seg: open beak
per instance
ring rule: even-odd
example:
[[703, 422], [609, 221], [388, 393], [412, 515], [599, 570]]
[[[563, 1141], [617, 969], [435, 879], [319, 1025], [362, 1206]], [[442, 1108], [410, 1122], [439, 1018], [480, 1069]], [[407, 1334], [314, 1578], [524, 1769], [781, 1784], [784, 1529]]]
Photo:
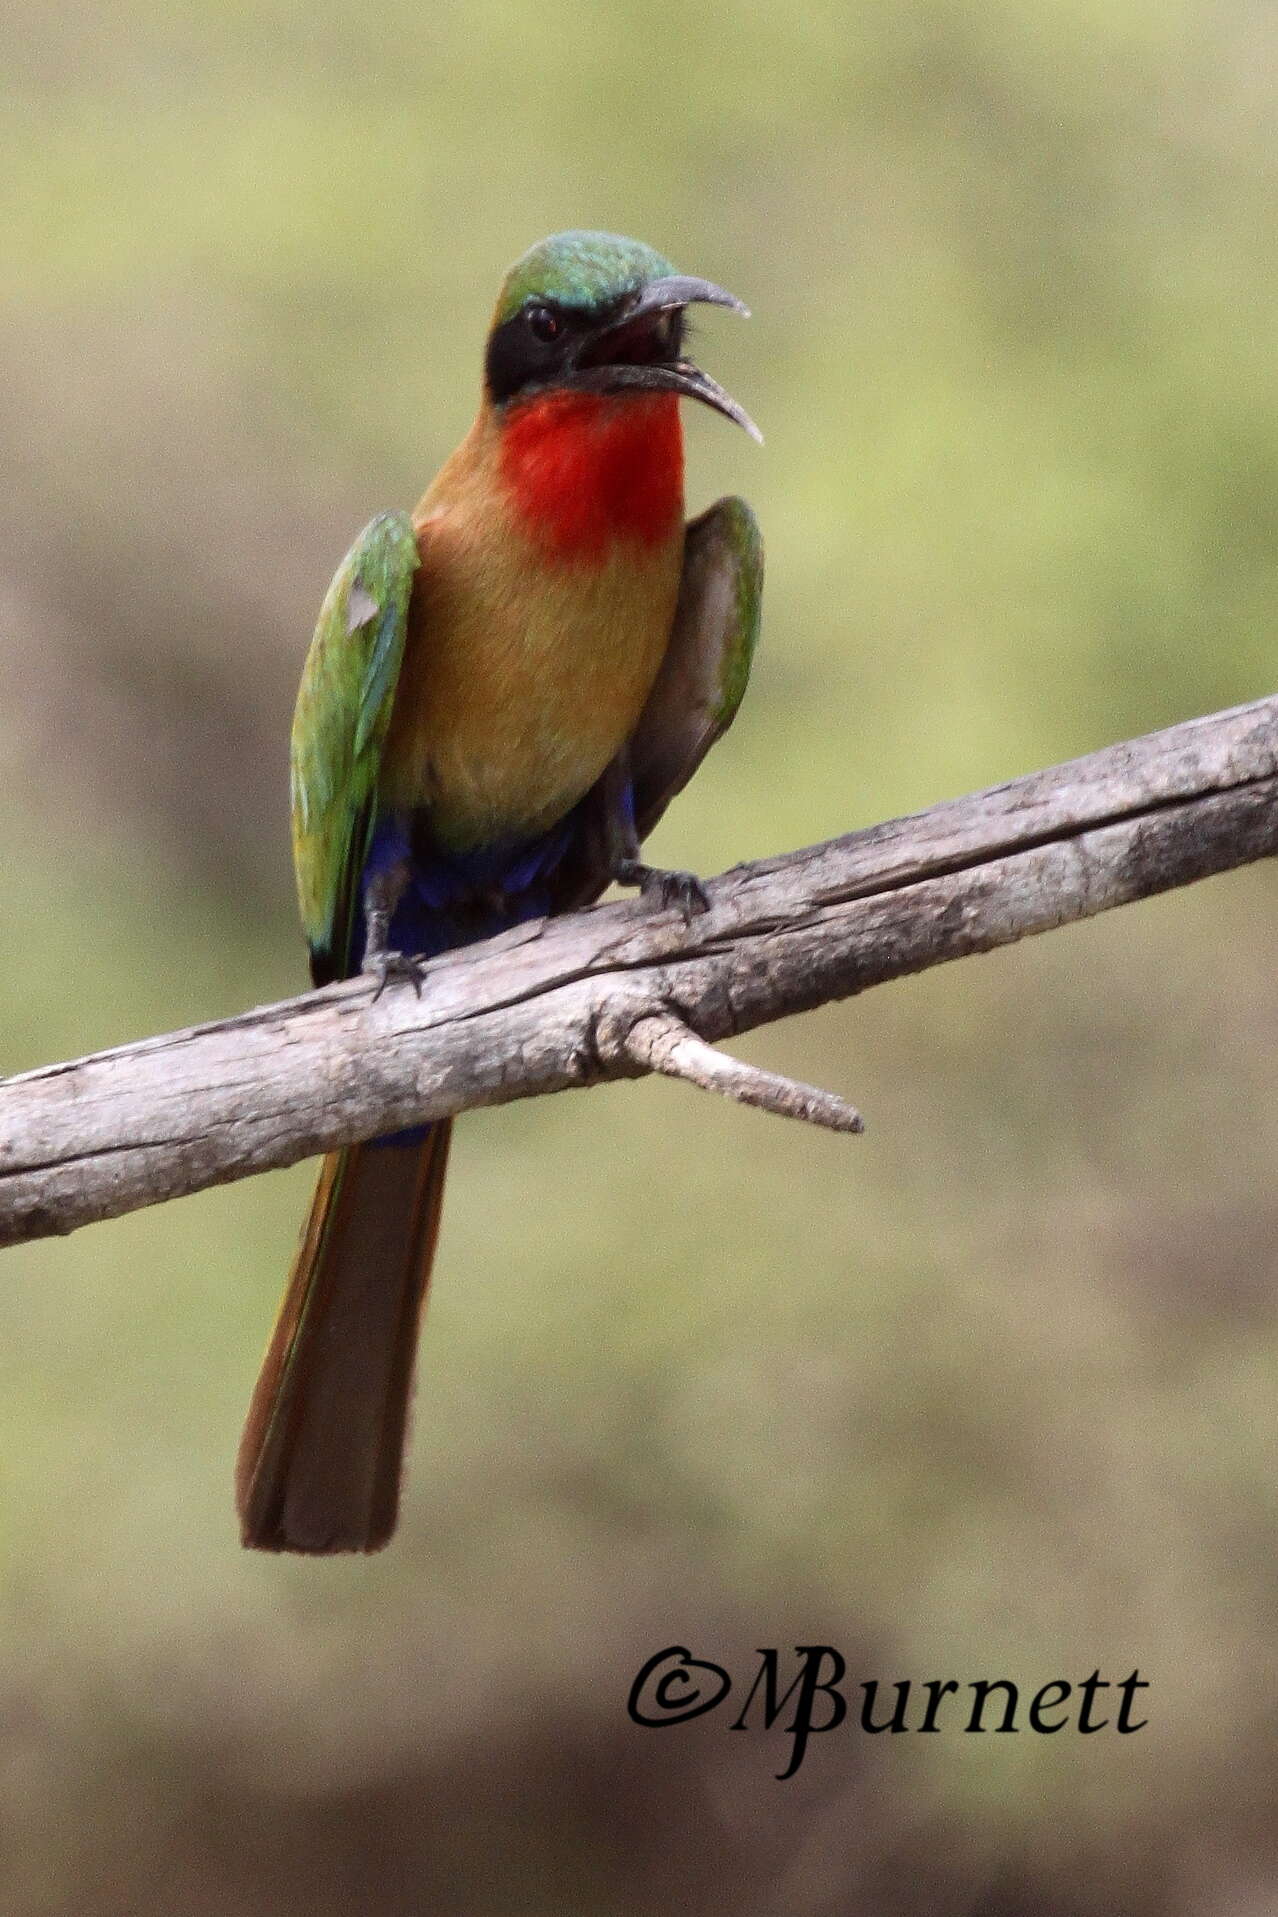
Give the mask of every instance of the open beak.
[[679, 352], [682, 312], [693, 302], [724, 306], [748, 318], [748, 308], [735, 296], [709, 281], [679, 274], [648, 282], [607, 325], [585, 340], [564, 383], [580, 389], [607, 392], [635, 390], [670, 391], [703, 402], [743, 428], [753, 438], [762, 444], [762, 434], [749, 415], [718, 383]]

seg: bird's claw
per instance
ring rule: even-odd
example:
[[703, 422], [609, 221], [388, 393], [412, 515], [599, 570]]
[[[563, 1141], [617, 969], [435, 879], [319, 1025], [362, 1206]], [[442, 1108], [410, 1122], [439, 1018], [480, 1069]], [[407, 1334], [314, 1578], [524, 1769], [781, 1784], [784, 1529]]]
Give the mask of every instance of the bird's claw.
[[361, 968], [363, 975], [377, 980], [371, 1003], [378, 1001], [392, 978], [410, 980], [417, 998], [421, 996], [424, 968], [418, 960], [401, 952], [390, 950], [382, 950], [366, 955]]
[[660, 909], [677, 908], [686, 922], [709, 909], [710, 899], [702, 882], [691, 872], [650, 867], [631, 860], [616, 873], [619, 883], [638, 885], [641, 898]]
[[641, 898], [658, 900], [661, 909], [676, 907], [687, 923], [692, 917], [709, 911], [710, 901], [706, 889], [697, 876], [689, 871], [650, 869], [641, 887]]

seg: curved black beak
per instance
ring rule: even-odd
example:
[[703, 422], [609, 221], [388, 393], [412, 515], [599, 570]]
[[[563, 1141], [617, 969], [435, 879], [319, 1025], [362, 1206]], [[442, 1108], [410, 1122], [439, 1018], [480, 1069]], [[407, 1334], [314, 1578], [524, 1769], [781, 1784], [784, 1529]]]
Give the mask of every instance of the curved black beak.
[[585, 341], [563, 383], [582, 389], [606, 392], [629, 390], [671, 391], [702, 402], [740, 426], [760, 444], [763, 435], [748, 414], [713, 378], [680, 354], [681, 315], [694, 302], [722, 306], [749, 318], [749, 310], [738, 298], [712, 282], [691, 276], [674, 275], [649, 282]]
[[709, 281], [691, 276], [675, 275], [651, 281], [636, 295], [625, 316], [629, 320], [643, 315], [663, 312], [699, 302], [727, 307], [746, 318], [750, 317], [749, 310], [741, 300], [723, 288]]

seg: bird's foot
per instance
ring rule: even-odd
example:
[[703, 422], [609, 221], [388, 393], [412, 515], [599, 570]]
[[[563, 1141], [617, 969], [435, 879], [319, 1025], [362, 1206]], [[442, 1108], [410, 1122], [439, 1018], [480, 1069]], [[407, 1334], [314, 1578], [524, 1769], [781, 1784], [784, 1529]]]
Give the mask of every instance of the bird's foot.
[[636, 860], [624, 860], [618, 866], [613, 876], [620, 885], [638, 886], [642, 899], [655, 903], [658, 909], [677, 907], [686, 921], [710, 908], [709, 896], [702, 882], [691, 872], [650, 867]]
[[362, 975], [376, 979], [377, 983], [372, 1002], [378, 1001], [392, 978], [410, 980], [416, 995], [420, 999], [425, 969], [417, 959], [400, 952], [383, 948], [366, 954], [361, 967]]

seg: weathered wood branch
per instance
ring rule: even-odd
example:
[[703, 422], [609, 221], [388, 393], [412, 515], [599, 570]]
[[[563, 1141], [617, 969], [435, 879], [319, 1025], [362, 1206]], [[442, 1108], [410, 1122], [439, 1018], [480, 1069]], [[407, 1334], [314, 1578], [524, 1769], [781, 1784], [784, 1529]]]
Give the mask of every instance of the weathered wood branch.
[[642, 1016], [625, 1034], [624, 1047], [627, 1056], [642, 1072], [654, 1072], [681, 1079], [702, 1089], [719, 1092], [737, 1101], [778, 1115], [796, 1118], [834, 1131], [855, 1134], [865, 1129], [859, 1112], [838, 1095], [747, 1064], [715, 1050], [691, 1030], [683, 1017], [671, 1012]]
[[1278, 697], [1172, 728], [926, 811], [778, 858], [738, 867], [709, 884], [710, 910], [689, 922], [631, 900], [528, 926], [431, 963], [420, 1001], [405, 983], [375, 1002], [370, 982], [358, 980], [234, 1017], [0, 1082], [0, 1244], [56, 1233], [386, 1131], [466, 1109], [658, 1070], [850, 1131], [857, 1115], [839, 1099], [706, 1053], [703, 1045], [927, 967], [991, 949], [1278, 852]]

